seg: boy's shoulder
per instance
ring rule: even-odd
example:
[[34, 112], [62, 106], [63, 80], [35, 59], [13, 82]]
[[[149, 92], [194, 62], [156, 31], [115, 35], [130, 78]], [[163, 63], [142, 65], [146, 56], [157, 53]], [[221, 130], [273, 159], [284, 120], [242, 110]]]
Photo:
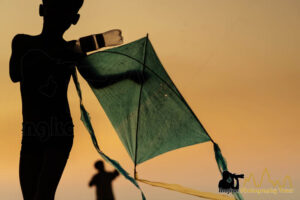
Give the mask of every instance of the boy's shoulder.
[[34, 41], [37, 36], [35, 36], [24, 34], [18, 34], [14, 36], [12, 42], [12, 48], [13, 50], [22, 49], [26, 49], [26, 47], [28, 47], [33, 41], [34, 43]]
[[34, 39], [34, 38], [38, 36], [34, 36], [25, 34], [18, 34], [14, 36], [12, 42], [14, 43], [18, 43], [16, 44], [21, 43], [26, 42], [26, 41]]

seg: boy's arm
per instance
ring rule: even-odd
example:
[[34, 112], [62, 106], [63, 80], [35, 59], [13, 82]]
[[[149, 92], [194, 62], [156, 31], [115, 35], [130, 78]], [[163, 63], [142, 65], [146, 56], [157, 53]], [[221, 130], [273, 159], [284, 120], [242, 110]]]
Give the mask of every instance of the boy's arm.
[[114, 170], [113, 174], [113, 178], [117, 178], [115, 177], [119, 176], [119, 172], [116, 170]]
[[96, 174], [91, 180], [89, 183], [89, 187], [93, 186], [94, 184], [95, 186], [95, 180]]
[[80, 38], [77, 40], [68, 41], [67, 44], [67, 50], [65, 53], [63, 58], [65, 62], [69, 62], [74, 63], [76, 66], [78, 62], [79, 61], [86, 56], [88, 52], [94, 51], [104, 47], [119, 45], [123, 43], [123, 39], [122, 35], [121, 30], [117, 29], [115, 29], [103, 33], [91, 35]]
[[19, 34], [15, 36], [12, 41], [12, 52], [9, 64], [9, 71], [10, 77], [13, 82], [19, 82], [21, 78], [21, 60], [22, 56], [21, 54], [22, 50], [20, 49], [23, 38], [22, 40], [23, 35]]
[[123, 39], [121, 30], [117, 29], [115, 29], [103, 33], [91, 35], [83, 37], [76, 41], [76, 45], [82, 52], [86, 53], [97, 50], [103, 47], [114, 46], [119, 45], [123, 43]]
[[[121, 73], [102, 76], [101, 74], [93, 72], [95, 71], [87, 65], [76, 66], [80, 73], [93, 87], [98, 89], [103, 88], [125, 79], [130, 79], [138, 84], [140, 84], [147, 79], [147, 75], [143, 75], [140, 70], [132, 70]], [[85, 53], [92, 51], [105, 47], [119, 45], [123, 43], [123, 39], [121, 30], [115, 29], [106, 32], [94, 35], [87, 36], [81, 38], [75, 42], [76, 43], [75, 50], [80, 52], [84, 55], [88, 55]]]

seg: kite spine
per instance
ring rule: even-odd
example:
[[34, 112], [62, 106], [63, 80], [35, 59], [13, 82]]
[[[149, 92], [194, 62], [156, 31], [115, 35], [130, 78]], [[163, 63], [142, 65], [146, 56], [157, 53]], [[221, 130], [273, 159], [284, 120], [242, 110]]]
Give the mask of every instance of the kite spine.
[[146, 36], [146, 39], [144, 47], [143, 63], [142, 72], [142, 81], [140, 89], [139, 98], [138, 108], [137, 115], [137, 119], [136, 136], [136, 141], [135, 152], [134, 169], [134, 177], [136, 180], [137, 175], [136, 168], [137, 162], [137, 158], [138, 142], [139, 123], [140, 111], [141, 97], [143, 86], [144, 80], [144, 72], [146, 60], [146, 55], [148, 40], [148, 33]]

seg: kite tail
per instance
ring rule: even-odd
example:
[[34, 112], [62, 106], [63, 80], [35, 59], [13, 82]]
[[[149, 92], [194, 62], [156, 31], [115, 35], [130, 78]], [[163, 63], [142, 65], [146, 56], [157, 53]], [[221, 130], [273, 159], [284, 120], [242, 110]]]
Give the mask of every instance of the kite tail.
[[80, 99], [80, 106], [81, 116], [81, 120], [86, 128], [90, 134], [91, 138], [96, 149], [102, 158], [109, 163], [122, 174], [125, 178], [131, 182], [140, 190], [142, 197], [143, 200], [147, 200], [146, 199], [143, 192], [139, 186], [136, 180], [132, 177], [129, 174], [126, 170], [124, 170], [122, 166], [116, 161], [112, 159], [105, 154], [101, 151], [96, 138], [90, 119], [89, 113], [87, 112], [82, 103], [82, 96], [81, 91], [76, 72], [76, 68], [72, 74], [73, 78], [73, 82], [74, 81], [77, 92]]
[[238, 191], [239, 192], [234, 192], [233, 194], [236, 200], [244, 200], [244, 199], [240, 192]]
[[203, 192], [193, 189], [189, 188], [176, 184], [172, 184], [160, 182], [155, 182], [142, 179], [139, 179], [137, 175], [136, 177], [136, 181], [137, 180], [140, 182], [153, 186], [163, 188], [170, 190], [176, 191], [182, 193], [191, 195], [207, 199], [214, 200], [234, 200], [236, 199], [227, 195], [219, 194], [208, 192]]
[[[224, 158], [218, 145], [214, 142], [213, 141], [214, 147], [215, 157], [219, 170], [222, 175], [223, 171], [228, 171], [226, 159]], [[236, 200], [243, 200], [243, 198], [240, 192], [239, 191], [237, 192], [233, 192], [233, 194]]]
[[225, 159], [222, 155], [221, 151], [218, 145], [219, 144], [217, 144], [213, 142], [214, 146], [215, 157], [219, 170], [222, 175], [223, 171], [228, 171], [227, 167], [227, 163]]

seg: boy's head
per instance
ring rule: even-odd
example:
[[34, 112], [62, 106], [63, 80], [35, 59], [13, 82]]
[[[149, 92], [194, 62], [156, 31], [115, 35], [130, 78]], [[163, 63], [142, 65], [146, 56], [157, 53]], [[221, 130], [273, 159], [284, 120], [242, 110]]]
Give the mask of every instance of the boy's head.
[[94, 166], [96, 166], [94, 167], [100, 171], [104, 171], [104, 165], [103, 161], [100, 160], [96, 162]]
[[44, 19], [45, 25], [53, 27], [59, 29], [56, 31], [66, 31], [72, 24], [75, 25], [78, 21], [80, 16], [78, 12], [81, 7], [83, 3], [83, 0], [42, 0], [42, 4], [40, 6], [40, 14]]

